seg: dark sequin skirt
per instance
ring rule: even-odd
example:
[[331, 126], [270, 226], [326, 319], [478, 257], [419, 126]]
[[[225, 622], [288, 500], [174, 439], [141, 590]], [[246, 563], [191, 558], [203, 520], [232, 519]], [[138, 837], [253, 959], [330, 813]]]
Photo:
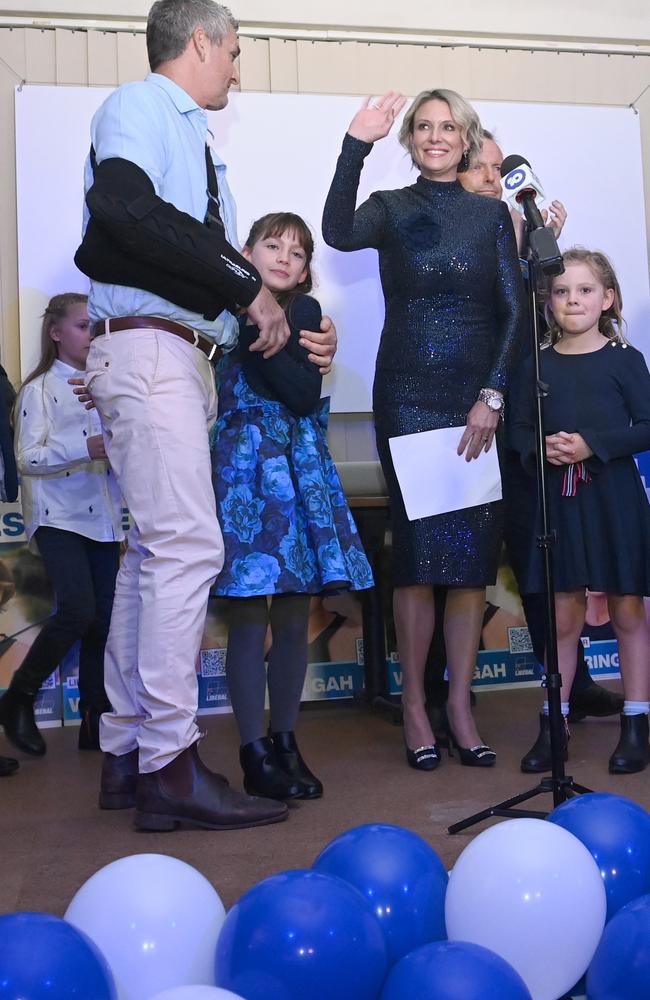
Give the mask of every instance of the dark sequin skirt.
[[483, 384], [471, 378], [469, 384], [437, 386], [430, 372], [405, 373], [379, 369], [374, 377], [373, 404], [377, 447], [391, 502], [393, 565], [393, 581], [395, 586], [426, 584], [472, 588], [482, 587], [495, 582], [502, 542], [503, 506], [501, 501], [411, 521], [408, 520], [393, 465], [388, 441], [390, 437], [446, 427], [463, 426]]

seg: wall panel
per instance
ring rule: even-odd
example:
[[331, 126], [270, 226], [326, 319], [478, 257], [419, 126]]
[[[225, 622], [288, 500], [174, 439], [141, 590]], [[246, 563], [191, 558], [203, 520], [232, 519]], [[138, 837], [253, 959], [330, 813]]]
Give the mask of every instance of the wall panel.
[[88, 76], [90, 85], [105, 86], [110, 86], [115, 84], [118, 78], [117, 33], [112, 32], [92, 30], [87, 33], [88, 58]]
[[146, 48], [145, 36], [140, 33], [117, 32], [117, 60], [118, 84], [143, 79], [149, 71]]
[[55, 29], [56, 55], [56, 84], [88, 84], [88, 58], [87, 35], [86, 31], [77, 31], [66, 29]]
[[248, 91], [258, 91], [267, 92], [271, 90], [269, 39], [264, 39], [241, 37], [240, 42], [241, 53], [240, 62], [241, 89]]
[[298, 91], [308, 93], [321, 93], [326, 92], [340, 94], [361, 93], [360, 79], [361, 75], [358, 60], [358, 50], [365, 48], [362, 44], [355, 42], [312, 42], [298, 40], [297, 45], [298, 75]]
[[442, 47], [441, 52], [441, 67], [442, 73], [441, 86], [449, 89], [453, 89], [466, 94], [470, 94], [471, 67], [472, 51], [466, 47], [452, 46], [454, 47]]
[[390, 77], [389, 88], [397, 89], [409, 95], [417, 95], [420, 91], [442, 85], [438, 82], [443, 80], [443, 56], [444, 50], [439, 46], [415, 46], [401, 45], [396, 48], [400, 63]]
[[56, 48], [54, 32], [50, 30], [25, 29], [25, 78], [33, 83], [51, 83], [56, 80]]
[[286, 40], [271, 38], [269, 42], [270, 82], [270, 91], [275, 92], [295, 92], [299, 90], [298, 79], [297, 42], [290, 40]]

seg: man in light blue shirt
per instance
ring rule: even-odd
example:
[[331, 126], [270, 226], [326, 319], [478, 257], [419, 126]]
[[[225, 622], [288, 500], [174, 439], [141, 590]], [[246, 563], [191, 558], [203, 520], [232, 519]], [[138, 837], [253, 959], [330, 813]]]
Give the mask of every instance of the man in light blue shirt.
[[[284, 312], [236, 247], [235, 206], [226, 181], [226, 168], [210, 147], [206, 110], [225, 108], [230, 86], [238, 82], [237, 24], [227, 8], [210, 0], [157, 0], [147, 22], [147, 46], [152, 72], [145, 81], [123, 85], [111, 94], [93, 118], [91, 159], [86, 167], [87, 225], [76, 263], [92, 278], [89, 305], [95, 335], [88, 359], [87, 380], [102, 419], [108, 456], [133, 519], [129, 545], [119, 574], [105, 664], [105, 684], [114, 711], [102, 717], [101, 744], [105, 754], [99, 803], [104, 809], [136, 805], [135, 824], [142, 829], [167, 830], [186, 822], [213, 829], [259, 825], [287, 818], [286, 804], [233, 792], [224, 778], [208, 770], [197, 755], [197, 665], [209, 590], [224, 560], [210, 473], [208, 431], [217, 410], [211, 359], [234, 344], [237, 333], [235, 313], [245, 309], [260, 333], [253, 347], [269, 356], [281, 349], [289, 335]], [[311, 336], [318, 362], [328, 367], [336, 340], [333, 329]]]
[[[161, 73], [150, 73], [144, 82], [125, 84], [105, 103], [93, 119], [91, 137], [97, 163], [116, 158], [136, 164], [147, 174], [157, 195], [198, 221], [204, 222], [208, 207], [205, 150], [206, 141], [211, 141], [206, 110], [173, 80]], [[225, 348], [233, 347], [237, 337], [237, 321], [231, 312], [224, 311], [212, 321], [159, 295], [138, 288], [92, 281], [89, 308], [91, 322], [117, 316], [142, 315], [161, 316], [184, 323], [203, 333]], [[237, 246], [236, 208], [226, 180], [226, 167], [211, 147], [210, 152], [218, 179], [219, 207], [227, 242], [233, 247]], [[93, 186], [93, 166], [88, 158], [85, 169], [85, 189]], [[166, 139], [161, 148], [161, 136]]]

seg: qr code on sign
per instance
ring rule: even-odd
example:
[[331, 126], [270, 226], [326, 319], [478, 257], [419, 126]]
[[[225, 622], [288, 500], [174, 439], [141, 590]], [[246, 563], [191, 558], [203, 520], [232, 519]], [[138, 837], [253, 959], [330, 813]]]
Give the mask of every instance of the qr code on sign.
[[200, 654], [201, 676], [205, 678], [219, 677], [225, 675], [226, 648], [201, 650]]
[[529, 632], [526, 627], [509, 627], [508, 632], [509, 652], [513, 654], [518, 653], [533, 653], [533, 648]]

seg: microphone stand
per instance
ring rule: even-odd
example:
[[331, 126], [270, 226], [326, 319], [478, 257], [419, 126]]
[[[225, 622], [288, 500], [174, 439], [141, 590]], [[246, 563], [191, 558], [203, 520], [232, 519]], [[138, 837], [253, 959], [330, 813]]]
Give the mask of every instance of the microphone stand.
[[[535, 251], [536, 242], [530, 241], [528, 249], [528, 279], [529, 323], [534, 363], [534, 389], [536, 404], [535, 425], [538, 502], [541, 514], [541, 533], [537, 539], [538, 547], [542, 550], [546, 617], [545, 649], [546, 653], [546, 667], [543, 683], [548, 695], [552, 768], [550, 777], [544, 777], [533, 788], [487, 808], [448, 827], [448, 833], [455, 834], [490, 817], [513, 818], [545, 818], [549, 813], [517, 807], [537, 796], [548, 793], [553, 795], [553, 807], [557, 807], [569, 798], [592, 790], [575, 782], [571, 776], [566, 775], [563, 749], [564, 739], [564, 721], [561, 710], [561, 678], [558, 663], [553, 566], [553, 547], [556, 541], [548, 509], [548, 493], [545, 454], [544, 400], [550, 390], [540, 377], [540, 356], [539, 352], [537, 283], [540, 266]], [[564, 267], [556, 261], [545, 269], [543, 260], [540, 267], [548, 273], [561, 273]]]

